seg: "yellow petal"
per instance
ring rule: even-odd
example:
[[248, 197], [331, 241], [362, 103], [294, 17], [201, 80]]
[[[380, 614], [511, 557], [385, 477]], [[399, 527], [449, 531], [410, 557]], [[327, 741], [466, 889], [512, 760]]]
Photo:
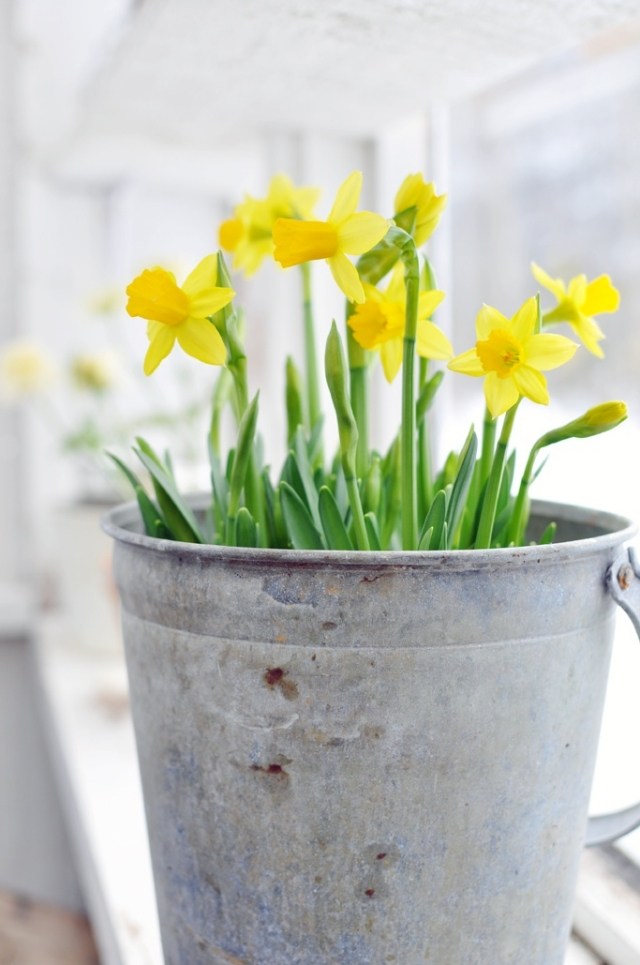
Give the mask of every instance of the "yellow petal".
[[475, 347], [465, 352], [460, 354], [451, 360], [448, 364], [448, 368], [454, 371], [476, 377], [485, 375], [485, 372]]
[[180, 345], [186, 353], [207, 364], [222, 365], [226, 359], [226, 351], [223, 340], [214, 325], [210, 321], [193, 318], [188, 318], [177, 330], [177, 338]]
[[489, 336], [492, 330], [497, 328], [504, 329], [509, 329], [510, 323], [506, 317], [496, 309], [488, 305], [484, 304], [476, 317], [476, 334], [478, 340], [486, 340]]
[[565, 285], [561, 279], [554, 279], [549, 275], [540, 267], [532, 261], [531, 266], [532, 273], [539, 284], [551, 292], [559, 301], [565, 296], [566, 292]]
[[620, 296], [618, 290], [614, 287], [608, 275], [602, 275], [587, 284], [585, 299], [581, 306], [581, 312], [588, 316], [592, 316], [597, 314], [614, 312], [619, 308]]
[[424, 179], [421, 173], [407, 175], [396, 194], [394, 202], [394, 213], [398, 214], [410, 207], [417, 207], [425, 185]]
[[513, 334], [519, 341], [524, 342], [534, 333], [537, 320], [537, 301], [535, 297], [531, 297], [518, 309], [511, 322], [510, 329]]
[[424, 291], [419, 294], [418, 309], [418, 320], [430, 318], [436, 309], [445, 298], [445, 293], [435, 289], [428, 291]]
[[128, 315], [161, 322], [165, 325], [178, 325], [188, 316], [189, 303], [187, 296], [177, 285], [173, 274], [161, 268], [146, 269], [131, 282], [126, 291], [129, 298], [126, 308]]
[[273, 240], [275, 244], [274, 257], [283, 267], [287, 267], [313, 260], [330, 258], [335, 255], [338, 249], [338, 238], [335, 226], [326, 222], [312, 221], [306, 222], [294, 219], [278, 219], [275, 223], [273, 230]]
[[380, 302], [368, 299], [364, 302], [358, 305], [355, 311], [348, 319], [348, 324], [353, 333], [355, 339], [364, 349], [374, 349], [382, 343], [387, 324], [387, 319], [380, 306]]
[[339, 252], [327, 261], [336, 282], [349, 301], [360, 303], [365, 302], [365, 295], [361, 280], [355, 267], [344, 254]]
[[386, 234], [389, 227], [388, 221], [381, 216], [371, 212], [360, 212], [349, 216], [339, 224], [337, 228], [339, 249], [349, 254], [356, 255], [361, 255], [373, 248]]
[[385, 291], [385, 300], [404, 304], [406, 298], [406, 294], [404, 278], [404, 267], [401, 261], [397, 261], [391, 272], [389, 283]]
[[570, 322], [572, 328], [577, 335], [588, 350], [597, 357], [604, 358], [604, 353], [598, 343], [605, 338], [604, 334], [594, 319], [583, 316], [578, 316], [578, 318]]
[[557, 368], [570, 360], [579, 346], [568, 338], [555, 334], [539, 334], [531, 336], [525, 345], [526, 364], [532, 366], [541, 371], [546, 371]]
[[425, 358], [443, 360], [452, 358], [453, 350], [450, 341], [438, 326], [431, 322], [424, 320], [418, 320], [417, 333], [416, 348], [419, 355]]
[[214, 288], [217, 283], [217, 255], [211, 254], [202, 259], [187, 277], [181, 287], [190, 299], [204, 289]]
[[190, 299], [189, 315], [192, 317], [203, 319], [213, 315], [229, 304], [235, 296], [235, 290], [221, 287], [202, 290]]
[[327, 220], [333, 224], [337, 224], [355, 212], [358, 204], [362, 186], [362, 173], [359, 171], [353, 171], [346, 179], [339, 188], [332, 208]]
[[220, 247], [231, 252], [235, 251], [244, 233], [244, 227], [242, 221], [238, 218], [232, 218], [225, 221], [220, 225], [218, 233]]
[[162, 324], [158, 324], [153, 333], [145, 357], [143, 366], [145, 374], [148, 376], [152, 374], [161, 362], [171, 351], [175, 342], [176, 336], [176, 328]]
[[320, 189], [312, 187], [303, 187], [294, 189], [293, 197], [292, 212], [297, 218], [311, 219], [314, 207], [317, 203], [321, 193]]
[[520, 394], [539, 404], [549, 404], [549, 397], [546, 380], [542, 373], [530, 366], [523, 364], [514, 369], [512, 375], [512, 379]]
[[402, 339], [396, 338], [388, 341], [381, 345], [379, 349], [383, 370], [386, 378], [389, 383], [393, 382], [401, 367], [403, 355], [403, 343]]
[[575, 306], [580, 308], [585, 300], [587, 287], [587, 278], [585, 274], [573, 277], [569, 282], [567, 290], [567, 296], [569, 300], [573, 302]]
[[366, 300], [369, 301], [380, 303], [386, 300], [382, 293], [374, 286], [363, 281], [363, 288], [365, 292]]
[[514, 383], [512, 378], [500, 378], [497, 373], [491, 372], [487, 374], [484, 383], [484, 387], [485, 399], [490, 412], [494, 419], [501, 415], [517, 403], [520, 396], [519, 392]]

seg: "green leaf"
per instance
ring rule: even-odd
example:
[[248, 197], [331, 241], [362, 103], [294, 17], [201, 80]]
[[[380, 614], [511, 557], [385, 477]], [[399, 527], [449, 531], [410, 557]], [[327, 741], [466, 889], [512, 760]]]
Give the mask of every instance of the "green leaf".
[[470, 430], [460, 455], [458, 469], [452, 487], [450, 498], [448, 502], [446, 519], [448, 529], [452, 539], [454, 539], [463, 514], [467, 498], [471, 485], [475, 464], [477, 449], [477, 438], [473, 425]]
[[434, 374], [423, 386], [420, 392], [416, 405], [416, 424], [419, 426], [432, 404], [445, 375], [444, 370], [437, 370]]
[[323, 486], [319, 491], [318, 505], [322, 528], [328, 548], [332, 550], [352, 550], [353, 546], [335, 498], [327, 486]]
[[337, 420], [341, 458], [346, 480], [354, 479], [356, 475], [356, 456], [358, 441], [358, 429], [351, 404], [349, 384], [349, 371], [343, 345], [334, 320], [325, 347], [325, 374]]
[[258, 546], [258, 531], [257, 526], [251, 514], [247, 508], [243, 506], [239, 509], [236, 520], [236, 528], [235, 532], [236, 540], [235, 545], [242, 547], [254, 547]]
[[557, 522], [550, 522], [545, 529], [540, 539], [540, 545], [547, 545], [553, 542], [557, 529]]
[[305, 501], [310, 512], [314, 525], [318, 531], [322, 529], [318, 508], [318, 492], [315, 486], [312, 470], [308, 455], [304, 430], [303, 426], [299, 426], [295, 434], [294, 443], [294, 457], [304, 491]]
[[306, 495], [305, 488], [300, 473], [294, 451], [290, 450], [285, 460], [281, 475], [280, 480], [288, 483], [296, 492], [303, 502], [306, 502]]
[[155, 505], [146, 492], [139, 479], [120, 458], [108, 451], [106, 454], [124, 475], [131, 485], [137, 500], [146, 534], [153, 537], [172, 539], [173, 535], [163, 521], [159, 508]]
[[382, 478], [383, 482], [381, 497], [381, 502], [378, 513], [380, 521], [382, 546], [386, 548], [390, 546], [394, 532], [400, 518], [402, 497], [401, 492], [401, 457], [399, 436], [396, 436], [383, 460]]
[[308, 443], [308, 455], [310, 464], [315, 467], [322, 461], [322, 443], [323, 441], [322, 432], [324, 420], [321, 415], [312, 428]]
[[422, 551], [426, 551], [430, 549], [431, 540], [433, 535], [433, 527], [429, 527], [422, 535], [419, 541], [418, 550]]
[[212, 496], [212, 507], [215, 532], [222, 537], [228, 510], [228, 488], [227, 481], [222, 471], [221, 461], [210, 438], [209, 440], [209, 455]]
[[382, 549], [378, 521], [374, 512], [367, 512], [364, 517], [370, 549], [373, 551], [379, 551]]
[[292, 357], [288, 356], [286, 360], [285, 375], [285, 399], [287, 422], [287, 446], [292, 446], [294, 437], [298, 427], [304, 425], [304, 418], [303, 387], [301, 375]]
[[230, 475], [229, 488], [228, 513], [229, 517], [236, 518], [240, 506], [240, 501], [247, 474], [248, 467], [253, 450], [258, 414], [258, 392], [245, 411], [239, 424], [237, 443]]
[[431, 546], [434, 549], [443, 549], [442, 543], [443, 529], [445, 524], [447, 505], [447, 498], [444, 490], [440, 489], [435, 496], [425, 519], [418, 541], [419, 546], [428, 529], [432, 529]]
[[380, 503], [382, 487], [382, 468], [380, 456], [376, 453], [373, 453], [367, 474], [363, 482], [363, 487], [362, 501], [365, 512], [372, 512], [377, 514]]
[[160, 462], [150, 446], [138, 436], [137, 441], [139, 448], [134, 451], [152, 477], [152, 481], [155, 493], [164, 521], [177, 540], [187, 542], [203, 543], [204, 539], [194, 514], [179, 494], [174, 482]]
[[283, 517], [289, 538], [294, 548], [299, 549], [323, 549], [323, 541], [321, 536], [314, 526], [310, 513], [296, 492], [285, 480], [280, 483], [280, 497]]
[[265, 541], [267, 546], [276, 547], [280, 545], [277, 532], [275, 516], [275, 492], [269, 474], [268, 468], [264, 467], [261, 474], [261, 478], [263, 493], [263, 498], [265, 511], [266, 535]]
[[358, 259], [357, 266], [358, 272], [363, 281], [375, 285], [384, 278], [399, 260], [400, 254], [397, 246], [392, 242], [383, 239], [376, 246]]

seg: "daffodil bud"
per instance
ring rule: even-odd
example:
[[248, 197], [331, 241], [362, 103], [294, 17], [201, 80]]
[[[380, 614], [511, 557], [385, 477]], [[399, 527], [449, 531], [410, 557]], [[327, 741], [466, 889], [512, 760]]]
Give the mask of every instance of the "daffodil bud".
[[570, 438], [587, 438], [613, 429], [627, 418], [628, 412], [626, 404], [621, 401], [609, 401], [589, 409], [580, 417], [543, 435], [536, 444], [536, 448], [539, 449]]
[[292, 357], [288, 356], [286, 360], [285, 379], [285, 396], [287, 423], [287, 437], [288, 443], [290, 446], [299, 425], [304, 425], [303, 404], [303, 387], [300, 373]]
[[370, 467], [364, 483], [364, 487], [363, 500], [365, 512], [377, 513], [380, 501], [382, 485], [382, 476], [381, 459], [377, 454], [373, 454]]
[[327, 340], [325, 354], [325, 373], [337, 418], [342, 465], [347, 479], [354, 478], [356, 473], [355, 462], [358, 438], [358, 430], [349, 397], [348, 372], [345, 354], [335, 321], [334, 320]]

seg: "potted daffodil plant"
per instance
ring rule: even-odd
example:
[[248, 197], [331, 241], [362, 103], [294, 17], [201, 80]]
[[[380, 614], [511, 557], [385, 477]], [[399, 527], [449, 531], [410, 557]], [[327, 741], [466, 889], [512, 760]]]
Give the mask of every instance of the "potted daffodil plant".
[[[608, 275], [562, 282], [533, 265], [536, 287], [513, 315], [484, 304], [478, 311], [472, 345], [458, 354], [434, 318], [445, 297], [424, 249], [444, 213], [447, 198], [416, 173], [400, 185], [391, 217], [358, 209], [363, 177], [356, 171], [345, 179], [324, 219], [315, 213], [319, 192], [276, 175], [263, 199], [246, 196], [219, 229], [220, 251], [206, 255], [183, 281], [159, 266], [144, 270], [127, 286], [129, 316], [146, 320], [148, 341], [143, 370], [155, 379], [166, 356], [179, 349], [215, 371], [208, 439], [211, 491], [187, 497], [179, 491], [171, 461], [138, 437], [134, 450], [151, 488], [119, 456], [113, 458], [132, 486], [137, 502], [111, 512], [104, 525], [116, 541], [115, 563], [166, 962], [259, 964], [515, 962], [525, 947], [530, 965], [561, 963], [566, 945], [608, 667], [614, 605], [611, 574], [632, 572], [621, 547], [633, 530], [627, 521], [604, 513], [530, 501], [530, 491], [548, 446], [612, 430], [628, 416], [624, 402], [605, 400], [541, 436], [520, 464], [512, 445], [519, 407], [549, 403], [547, 373], [570, 363], [580, 346], [601, 358], [604, 334], [597, 319], [618, 309], [619, 296]], [[249, 384], [246, 349], [252, 328], [235, 299], [232, 273], [254, 274], [267, 259], [301, 274], [303, 363], [285, 358], [287, 456], [277, 471], [267, 463], [260, 430], [259, 396]], [[485, 412], [440, 466], [434, 467], [430, 436], [431, 407], [444, 378], [456, 373], [482, 380]], [[370, 371], [380, 363], [387, 382], [402, 379], [397, 432], [385, 452], [370, 446]], [[332, 322], [320, 364], [310, 265], [322, 260], [347, 301], [343, 327]], [[230, 415], [237, 432], [226, 452], [222, 424]], [[330, 450], [325, 431], [330, 419], [337, 425], [338, 447]], [[328, 385], [333, 412], [322, 413], [321, 378]]]

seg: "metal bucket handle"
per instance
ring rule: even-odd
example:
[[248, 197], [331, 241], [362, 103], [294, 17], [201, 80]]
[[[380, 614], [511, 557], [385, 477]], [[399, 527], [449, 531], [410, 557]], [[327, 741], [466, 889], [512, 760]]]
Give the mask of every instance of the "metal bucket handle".
[[[640, 558], [633, 548], [629, 548], [616, 559], [607, 572], [606, 579], [606, 586], [612, 597], [629, 616], [640, 639]], [[611, 842], [640, 827], [640, 803], [623, 810], [589, 818], [585, 842], [587, 847]]]

